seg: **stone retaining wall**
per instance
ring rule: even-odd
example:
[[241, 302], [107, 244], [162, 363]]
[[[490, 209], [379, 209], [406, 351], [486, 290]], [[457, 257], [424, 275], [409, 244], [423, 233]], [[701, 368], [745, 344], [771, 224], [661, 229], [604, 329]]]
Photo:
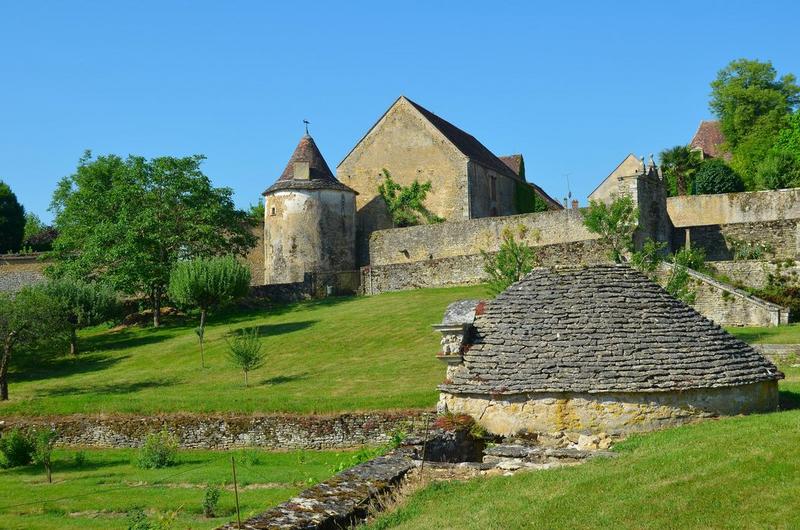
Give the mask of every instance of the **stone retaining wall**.
[[186, 415], [177, 414], [146, 416], [121, 415], [107, 416], [94, 415], [88, 416], [77, 415], [46, 418], [5, 418], [0, 427], [0, 431], [14, 427], [29, 428], [48, 426], [58, 431], [58, 444], [70, 446], [129, 448], [140, 446], [148, 433], [166, 429], [177, 436], [181, 447], [195, 449], [223, 449], [251, 446], [273, 449], [318, 449], [351, 447], [360, 445], [386, 443], [394, 431], [410, 432], [422, 429], [423, 411], [371, 412], [324, 416], [298, 415]]
[[[484, 257], [480, 254], [463, 255], [429, 259], [413, 262], [397, 263], [365, 267], [362, 271], [362, 280], [363, 292], [368, 295], [378, 294], [382, 292], [457, 285], [476, 284], [486, 281], [486, 274], [484, 270]], [[550, 266], [580, 263], [590, 264], [606, 262], [605, 252], [594, 239], [567, 243], [541, 246], [536, 248], [538, 258], [542, 265]]]
[[[695, 291], [695, 300], [692, 307], [705, 317], [722, 326], [777, 326], [789, 323], [789, 309], [755, 297], [744, 291], [718, 281], [707, 275], [691, 270], [687, 270], [690, 277], [690, 287]], [[668, 278], [672, 265], [665, 262], [659, 272], [659, 284], [664, 285]]]
[[754, 348], [776, 365], [784, 365], [788, 363], [796, 363], [800, 362], [800, 344], [753, 344]]
[[46, 263], [40, 260], [41, 254], [33, 254], [29, 255], [4, 255], [0, 256], [0, 292], [9, 292], [13, 293], [19, 291], [22, 287], [42, 282], [45, 278], [43, 273]]
[[789, 280], [793, 284], [800, 284], [800, 264], [792, 260], [775, 260], [771, 261], [755, 260], [739, 260], [737, 261], [718, 261], [706, 263], [709, 267], [713, 269], [715, 273], [726, 277], [733, 282], [756, 289], [761, 289], [767, 286], [771, 278], [781, 278]]
[[505, 396], [457, 395], [442, 393], [439, 401], [451, 412], [469, 414], [490, 432], [499, 435], [509, 435], [521, 432], [550, 432], [563, 431], [620, 434], [649, 431], [678, 425], [704, 418], [758, 412], [775, 411], [778, 405], [778, 385], [774, 380], [755, 384], [721, 388], [693, 389], [680, 392], [614, 393], [591, 394], [587, 393], [540, 393]]

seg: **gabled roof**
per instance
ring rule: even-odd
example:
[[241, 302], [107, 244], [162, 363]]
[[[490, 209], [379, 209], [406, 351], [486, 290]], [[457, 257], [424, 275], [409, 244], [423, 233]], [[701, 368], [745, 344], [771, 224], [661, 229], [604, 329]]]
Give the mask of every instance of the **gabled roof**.
[[727, 387], [781, 379], [784, 375], [759, 353], [669, 294], [642, 274], [625, 265], [596, 265], [555, 269], [536, 269], [488, 303], [475, 320], [472, 344], [463, 355], [464, 367], [456, 370], [452, 383], [442, 385], [441, 389], [449, 393], [510, 394], [533, 392], [661, 392], [698, 388]]
[[402, 95], [399, 99], [404, 99], [416, 109], [462, 153], [472, 161], [505, 175], [519, 179], [519, 176], [473, 136]]
[[603, 179], [598, 185], [589, 195], [590, 198], [607, 181], [612, 178], [618, 177], [631, 176], [642, 170], [642, 163], [641, 159], [637, 158], [633, 153], [629, 153], [608, 176]]
[[[356, 192], [336, 179], [323, 157], [312, 137], [306, 133], [300, 140], [284, 170], [276, 182], [264, 191], [263, 195], [282, 189], [332, 189], [345, 191]], [[294, 179], [294, 172], [295, 164], [299, 162], [305, 162], [309, 164], [309, 179]]]
[[725, 138], [719, 121], [715, 120], [708, 121], [704, 120], [700, 124], [696, 132], [689, 145], [692, 148], [701, 150], [705, 156], [713, 158], [725, 158], [730, 156], [729, 153], [724, 152], [721, 147], [725, 142]]
[[522, 154], [512, 154], [514, 155], [499, 156], [498, 158], [515, 173], [515, 174], [524, 179], [525, 178], [524, 171], [524, 162]]

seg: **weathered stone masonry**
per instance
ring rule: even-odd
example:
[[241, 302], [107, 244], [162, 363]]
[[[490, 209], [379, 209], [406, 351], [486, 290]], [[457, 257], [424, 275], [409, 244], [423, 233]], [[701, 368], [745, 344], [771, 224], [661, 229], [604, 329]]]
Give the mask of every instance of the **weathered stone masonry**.
[[16, 427], [29, 428], [46, 425], [57, 430], [59, 444], [71, 446], [100, 447], [139, 447], [148, 433], [166, 429], [177, 436], [182, 448], [223, 449], [252, 446], [270, 449], [316, 449], [353, 447], [358, 445], [387, 443], [393, 431], [412, 432], [423, 427], [423, 411], [404, 412], [372, 412], [324, 416], [302, 415], [224, 415], [175, 414], [147, 416], [119, 415], [78, 415], [47, 418], [26, 418], [14, 417], [4, 418], [0, 431]]

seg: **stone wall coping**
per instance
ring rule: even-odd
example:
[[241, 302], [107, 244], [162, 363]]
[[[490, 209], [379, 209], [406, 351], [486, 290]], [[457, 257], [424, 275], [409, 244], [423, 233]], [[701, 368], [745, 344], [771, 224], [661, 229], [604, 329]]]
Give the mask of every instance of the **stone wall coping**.
[[[696, 279], [720, 289], [740, 298], [747, 300], [755, 305], [762, 307], [771, 311], [789, 312], [789, 308], [783, 307], [754, 296], [745, 291], [721, 282], [706, 274], [687, 268], [687, 274]], [[670, 271], [674, 268], [673, 264], [666, 262], [662, 262], [663, 267]]]

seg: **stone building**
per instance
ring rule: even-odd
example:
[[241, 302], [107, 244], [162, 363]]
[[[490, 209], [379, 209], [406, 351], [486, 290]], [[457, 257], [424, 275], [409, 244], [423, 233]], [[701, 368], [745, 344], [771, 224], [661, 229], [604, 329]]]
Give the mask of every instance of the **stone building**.
[[560, 208], [559, 203], [551, 198], [538, 187], [534, 187], [474, 137], [402, 95], [394, 103], [345, 157], [336, 169], [339, 181], [357, 191], [357, 224], [360, 262], [365, 265], [368, 259], [367, 246], [369, 236], [373, 231], [392, 227], [391, 217], [377, 190], [384, 179], [383, 170], [389, 171], [393, 179], [402, 185], [409, 185], [415, 180], [432, 182], [433, 186], [426, 200], [426, 208], [449, 222], [483, 217], [511, 215], [525, 211], [520, 201], [532, 191], [544, 199], [552, 209]]
[[443, 334], [441, 359], [448, 363], [447, 379], [441, 386], [440, 409], [469, 414], [491, 432], [500, 434], [565, 431], [621, 433], [650, 430], [708, 417], [775, 410], [778, 403], [777, 381], [784, 376], [776, 367], [746, 343], [740, 341], [664, 291], [641, 274], [622, 264], [536, 270], [488, 303], [453, 306], [443, 324], [437, 327]]
[[317, 272], [350, 271], [355, 269], [355, 204], [356, 192], [335, 178], [311, 136], [306, 134], [301, 139], [283, 172], [275, 183], [265, 190], [264, 249], [264, 283], [269, 284], [302, 282], [306, 273]]
[[643, 161], [631, 153], [627, 155], [617, 167], [605, 178], [601, 182], [588, 196], [589, 201], [605, 202], [609, 202], [620, 192], [620, 182], [627, 178], [628, 179], [634, 178], [642, 174], [645, 168]]
[[702, 120], [694, 136], [689, 144], [689, 148], [700, 153], [701, 158], [721, 158], [729, 162], [732, 157], [731, 153], [724, 150], [723, 148], [725, 141], [720, 122], [716, 120]]

